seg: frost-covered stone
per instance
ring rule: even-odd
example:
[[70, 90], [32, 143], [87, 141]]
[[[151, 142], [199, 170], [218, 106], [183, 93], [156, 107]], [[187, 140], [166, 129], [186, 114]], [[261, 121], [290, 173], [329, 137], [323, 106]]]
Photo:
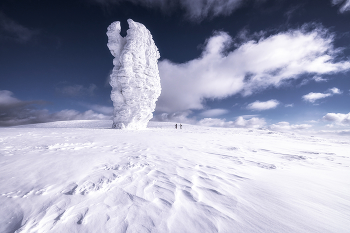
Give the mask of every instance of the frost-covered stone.
[[107, 31], [108, 41], [107, 45], [113, 56], [115, 57], [113, 61], [114, 66], [113, 71], [110, 77], [110, 84], [112, 87], [111, 97], [114, 107], [113, 128], [124, 129], [139, 129], [146, 128], [149, 121], [153, 116], [157, 100], [161, 92], [160, 80], [158, 66], [157, 62], [160, 56], [151, 34], [147, 28], [142, 24], [129, 19], [128, 22], [129, 26], [126, 37], [120, 36], [121, 27], [119, 21], [114, 22], [109, 26]]

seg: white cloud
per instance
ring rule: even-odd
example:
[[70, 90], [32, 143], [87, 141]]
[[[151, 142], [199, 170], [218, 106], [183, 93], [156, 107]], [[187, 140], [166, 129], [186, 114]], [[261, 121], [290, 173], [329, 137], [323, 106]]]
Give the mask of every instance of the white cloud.
[[256, 101], [252, 103], [247, 106], [247, 109], [255, 111], [261, 111], [265, 110], [272, 109], [276, 108], [279, 104], [279, 102], [278, 101], [273, 99], [265, 102]]
[[322, 119], [326, 121], [332, 122], [340, 124], [350, 124], [350, 111], [348, 114], [334, 113], [327, 113]]
[[192, 113], [192, 112], [188, 110], [188, 111], [172, 113], [169, 113], [155, 114], [153, 118], [152, 117], [152, 121], [173, 122], [184, 123], [194, 124], [196, 123], [196, 119], [193, 117], [189, 117]]
[[258, 115], [242, 115], [239, 117], [243, 117], [245, 119], [249, 119], [252, 118], [260, 116]]
[[286, 104], [285, 107], [294, 107], [294, 106], [293, 102], [292, 104]]
[[38, 105], [45, 104], [45, 102], [36, 100], [37, 101], [24, 101], [20, 100], [15, 97], [14, 96], [12, 92], [5, 90], [0, 90], [0, 121], [2, 119], [1, 118], [5, 118], [9, 114], [18, 114], [23, 111], [30, 111], [32, 110], [34, 105]]
[[197, 124], [204, 126], [217, 127], [236, 128], [260, 128], [267, 124], [263, 118], [258, 118], [254, 117], [249, 119], [244, 119], [244, 117], [240, 116], [234, 121], [226, 121], [225, 119], [211, 118], [205, 118], [199, 121]]
[[325, 134], [331, 136], [336, 135], [345, 136], [350, 135], [350, 130], [346, 130], [346, 129], [344, 130], [322, 130], [318, 132], [321, 134]]
[[328, 80], [323, 78], [319, 76], [314, 76], [312, 79], [316, 82], [327, 82]]
[[[151, 8], [155, 8], [161, 10], [164, 14], [169, 14], [177, 9], [181, 9], [184, 10], [186, 18], [190, 20], [199, 21], [205, 18], [210, 18], [222, 15], [229, 15], [237, 9], [245, 5], [247, 1], [241, 0], [90, 0], [90, 2], [94, 2], [102, 5], [108, 7], [113, 4], [119, 4], [122, 2], [130, 2], [136, 5], [140, 5], [144, 7]], [[350, 0], [331, 0], [334, 5], [340, 5], [340, 12], [343, 13], [350, 10]], [[302, 8], [302, 4], [299, 4], [290, 8], [285, 14], [288, 19], [289, 20], [296, 10]], [[258, 3], [262, 0], [254, 0]]]
[[317, 100], [320, 99], [328, 97], [332, 95], [331, 93], [314, 93], [312, 92], [308, 94], [303, 96], [302, 97], [303, 100], [306, 101], [313, 103]]
[[307, 78], [303, 79], [299, 85], [300, 86], [306, 85], [307, 84], [311, 81], [314, 80], [312, 81], [319, 82], [327, 82], [328, 80], [319, 76], [315, 76], [311, 78]]
[[12, 92], [5, 90], [0, 90], [0, 126], [11, 126], [15, 125], [28, 124], [48, 122], [54, 121], [73, 120], [94, 120], [111, 119], [111, 116], [106, 115], [89, 110], [82, 113], [75, 110], [66, 109], [58, 112], [51, 113], [46, 109], [37, 109], [35, 106], [46, 103], [43, 101], [23, 101], [18, 99], [14, 97]]
[[324, 93], [314, 93], [312, 92], [303, 96], [302, 97], [303, 100], [309, 102], [313, 103], [318, 100], [321, 99], [332, 96], [335, 94], [339, 94], [343, 93], [337, 88], [336, 87], [329, 89], [328, 92]]
[[272, 130], [281, 131], [298, 130], [303, 130], [308, 129], [312, 127], [312, 125], [306, 124], [293, 124], [295, 125], [288, 123], [290, 122], [278, 122], [278, 123], [270, 125], [269, 128]]
[[78, 112], [79, 111], [66, 109], [61, 111], [53, 113], [48, 115], [48, 120], [53, 121], [72, 120], [102, 120], [111, 119], [111, 117], [103, 114], [95, 113], [94, 111], [90, 110], [86, 111], [82, 113]]
[[108, 115], [112, 115], [113, 113], [114, 108], [112, 107], [97, 105], [90, 105], [90, 108], [95, 111], [101, 113]]
[[171, 13], [174, 9], [184, 9], [186, 18], [191, 20], [198, 21], [208, 17], [214, 17], [222, 15], [229, 15], [238, 8], [244, 4], [244, 0], [89, 0], [103, 5], [117, 4], [121, 2], [130, 2], [136, 5], [139, 5], [150, 8], [157, 8], [167, 14]]
[[207, 110], [200, 113], [201, 116], [206, 117], [213, 117], [223, 115], [229, 112], [228, 110], [224, 109], [209, 109], [211, 110]]
[[108, 115], [112, 115], [113, 113], [114, 108], [111, 106], [106, 106], [94, 104], [81, 103], [79, 103], [83, 106], [87, 108], [95, 111], [99, 113], [102, 113]]
[[341, 13], [343, 13], [347, 11], [350, 11], [350, 0], [332, 0], [332, 3], [335, 5], [341, 5], [340, 10]]
[[341, 92], [338, 88], [334, 87], [329, 90], [334, 94], [342, 94], [342, 90]]
[[21, 101], [19, 100], [13, 96], [13, 93], [9, 91], [5, 90], [0, 90], [0, 106], [8, 105], [18, 103]]
[[58, 112], [52, 113], [45, 109], [39, 110], [35, 109], [34, 111], [33, 109], [29, 111], [25, 111], [17, 112], [17, 114], [6, 114], [6, 116], [0, 116], [0, 126], [10, 126], [28, 124], [40, 123], [57, 121], [76, 120], [107, 120], [112, 118], [103, 114], [95, 113], [94, 111], [90, 110], [81, 113], [75, 110], [67, 109]]
[[226, 32], [219, 32], [207, 40], [203, 53], [200, 57], [182, 64], [175, 64], [168, 60], [159, 61], [159, 67], [162, 86], [162, 93], [157, 103], [157, 111], [173, 112], [191, 109], [203, 109], [203, 102], [206, 99], [224, 98], [241, 92], [245, 96], [270, 87], [279, 87], [291, 79], [297, 79], [303, 74], [311, 73], [317, 75], [328, 74], [346, 71], [350, 69], [350, 64], [349, 60], [341, 61], [335, 61], [341, 51], [332, 46], [334, 35], [330, 34], [324, 29], [319, 27], [311, 31], [307, 31], [305, 26], [300, 29], [283, 32], [256, 41], [252, 40], [245, 43], [233, 51], [227, 51], [232, 39]]

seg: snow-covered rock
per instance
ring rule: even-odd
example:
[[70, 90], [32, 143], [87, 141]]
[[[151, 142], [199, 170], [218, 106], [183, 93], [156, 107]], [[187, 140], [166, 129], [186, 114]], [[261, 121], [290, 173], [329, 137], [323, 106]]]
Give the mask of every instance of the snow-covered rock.
[[113, 71], [110, 77], [110, 84], [112, 87], [111, 97], [114, 107], [113, 128], [124, 129], [139, 129], [146, 128], [149, 121], [153, 116], [153, 111], [155, 110], [156, 102], [161, 92], [160, 80], [157, 62], [160, 56], [151, 34], [147, 28], [142, 24], [129, 19], [128, 22], [129, 26], [126, 37], [120, 36], [121, 27], [119, 21], [114, 22], [109, 26], [107, 31], [108, 41], [107, 45], [113, 56], [115, 57], [113, 61], [114, 66]]

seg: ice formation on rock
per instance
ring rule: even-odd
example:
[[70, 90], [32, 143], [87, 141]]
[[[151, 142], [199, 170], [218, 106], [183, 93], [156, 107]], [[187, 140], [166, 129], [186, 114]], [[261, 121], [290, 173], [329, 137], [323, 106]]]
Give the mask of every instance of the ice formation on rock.
[[146, 128], [149, 121], [153, 116], [157, 100], [161, 92], [160, 80], [158, 66], [157, 62], [160, 56], [157, 48], [148, 29], [142, 24], [128, 19], [129, 28], [126, 37], [120, 36], [121, 27], [119, 21], [114, 22], [109, 26], [107, 31], [108, 41], [107, 45], [113, 56], [115, 57], [113, 61], [114, 66], [113, 71], [110, 77], [110, 84], [112, 87], [111, 97], [114, 107], [113, 128], [124, 129], [139, 129]]

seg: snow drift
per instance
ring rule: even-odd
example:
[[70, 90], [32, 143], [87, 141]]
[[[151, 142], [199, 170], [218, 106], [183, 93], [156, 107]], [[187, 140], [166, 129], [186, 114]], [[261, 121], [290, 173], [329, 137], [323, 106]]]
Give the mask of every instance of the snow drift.
[[148, 29], [142, 24], [129, 19], [128, 22], [129, 26], [126, 37], [120, 36], [121, 27], [119, 21], [114, 22], [109, 26], [107, 31], [108, 41], [107, 45], [113, 56], [115, 57], [113, 61], [114, 66], [113, 71], [110, 77], [110, 84], [112, 87], [111, 97], [114, 107], [113, 128], [124, 129], [139, 129], [146, 128], [149, 120], [153, 117], [153, 111], [155, 110], [156, 102], [161, 92], [160, 80], [157, 62], [160, 56], [157, 48]]
[[325, 139], [284, 132], [275, 132], [267, 130], [236, 128], [218, 128], [183, 124], [183, 130], [176, 130], [172, 122], [148, 122], [149, 130], [129, 131], [110, 130], [110, 121], [80, 121], [56, 122], [9, 127], [0, 129], [0, 232], [43, 233], [132, 233], [255, 233], [259, 232], [278, 233], [348, 233], [350, 224], [350, 178], [350, 154], [350, 141], [349, 137]]

